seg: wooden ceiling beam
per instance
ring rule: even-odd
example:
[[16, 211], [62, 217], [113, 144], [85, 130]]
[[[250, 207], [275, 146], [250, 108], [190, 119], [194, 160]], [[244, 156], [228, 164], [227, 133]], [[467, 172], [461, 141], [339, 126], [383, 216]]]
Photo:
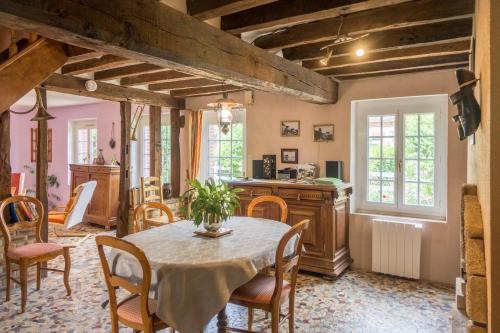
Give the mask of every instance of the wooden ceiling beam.
[[88, 91], [85, 87], [86, 79], [67, 75], [57, 74], [52, 74], [48, 79], [43, 82], [42, 86], [48, 90], [100, 99], [121, 102], [130, 102], [134, 103], [184, 109], [186, 104], [183, 99], [175, 98], [167, 94], [153, 92], [135, 88], [125, 87], [103, 82], [97, 82], [97, 89], [94, 91]]
[[200, 96], [205, 96], [210, 95], [221, 94], [225, 92], [232, 92], [244, 90], [244, 88], [236, 86], [230, 85], [218, 85], [220, 86], [208, 87], [196, 88], [192, 88], [176, 90], [171, 92], [172, 96], [178, 98], [182, 98]]
[[216, 81], [208, 79], [200, 78], [193, 79], [177, 81], [153, 84], [149, 85], [148, 89], [152, 91], [177, 90], [179, 89], [194, 88], [207, 87], [212, 86], [221, 85], [221, 82]]
[[156, 65], [148, 64], [136, 64], [128, 66], [116, 68], [100, 71], [94, 73], [94, 79], [103, 81], [123, 78], [124, 77], [133, 76], [143, 74], [153, 73], [165, 70], [165, 69]]
[[125, 86], [129, 86], [151, 84], [172, 81], [178, 80], [189, 79], [193, 78], [193, 76], [189, 74], [184, 73], [173, 70], [164, 70], [164, 71], [148, 74], [144, 74], [126, 77], [125, 77], [120, 80], [120, 84]]
[[67, 63], [71, 63], [88, 60], [91, 59], [98, 58], [104, 55], [102, 52], [99, 52], [94, 50], [83, 48], [76, 46], [67, 44], [66, 47], [66, 51], [68, 56], [68, 60]]
[[[425, 25], [375, 32], [364, 38], [351, 43], [343, 44], [333, 47], [333, 57], [344, 56], [352, 53], [360, 47], [366, 51], [374, 50], [395, 49], [425, 45], [429, 43], [438, 43], [446, 41], [462, 40], [469, 39], [472, 35], [472, 18], [455, 20]], [[284, 57], [292, 61], [322, 59], [325, 55], [326, 51], [320, 49], [324, 46], [331, 43], [331, 41], [316, 43], [283, 49], [283, 53]]]
[[390, 50], [375, 52], [370, 52], [361, 57], [351, 54], [343, 57], [331, 58], [327, 65], [321, 64], [320, 60], [312, 60], [303, 62], [303, 67], [321, 71], [336, 68], [361, 65], [366, 64], [383, 62], [407, 59], [420, 59], [424, 58], [457, 54], [470, 54], [471, 46], [470, 40], [461, 41], [448, 43], [449, 42], [407, 48]]
[[399, 70], [408, 69], [425, 66], [440, 65], [462, 63], [467, 63], [469, 60], [469, 54], [455, 54], [451, 55], [429, 57], [421, 59], [417, 58], [407, 59], [403, 59], [391, 61], [372, 63], [328, 69], [319, 71], [325, 75], [332, 76], [336, 78], [340, 78], [343, 76], [356, 74], [371, 73], [384, 72], [394, 70]]
[[468, 66], [468, 62], [459, 62], [461, 63], [456, 63], [440, 65], [421, 66], [408, 69], [381, 71], [383, 72], [364, 73], [349, 75], [342, 76], [337, 79], [343, 80], [355, 80], [367, 78], [386, 76], [390, 75], [407, 74], [412, 73], [433, 71], [442, 70], [456, 69], [460, 68], [464, 68]]
[[105, 55], [99, 58], [86, 60], [65, 65], [61, 68], [61, 74], [68, 74], [75, 75], [87, 73], [114, 68], [122, 66], [136, 62], [136, 61], [121, 57], [113, 55]]
[[316, 21], [340, 16], [352, 13], [410, 1], [411, 0], [338, 0], [334, 1], [328, 0], [283, 0], [275, 2], [222, 17], [221, 22], [221, 29], [234, 34], [253, 31], [260, 31], [268, 29], [275, 30], [284, 27]]
[[226, 15], [273, 2], [278, 0], [187, 0], [186, 2], [188, 14], [200, 20], [206, 20]]
[[[447, 21], [462, 18], [472, 17], [474, 12], [474, 0], [420, 0], [350, 14], [345, 16], [341, 33], [348, 33], [354, 36], [362, 34], [391, 29], [428, 24]], [[261, 36], [254, 41], [255, 45], [265, 49], [276, 51], [280, 49], [325, 41], [334, 40], [341, 23], [341, 17], [328, 19], [291, 27], [285, 30]]]
[[0, 5], [0, 25], [33, 31], [61, 42], [116, 55], [143, 63], [148, 63], [190, 74], [244, 87], [291, 96], [314, 103], [336, 103], [338, 96], [338, 84], [330, 79], [259, 48], [157, 1], [147, 1], [147, 7], [144, 1], [134, 0], [89, 0], [83, 1], [65, 0], [51, 1], [29, 0], [1, 0]]

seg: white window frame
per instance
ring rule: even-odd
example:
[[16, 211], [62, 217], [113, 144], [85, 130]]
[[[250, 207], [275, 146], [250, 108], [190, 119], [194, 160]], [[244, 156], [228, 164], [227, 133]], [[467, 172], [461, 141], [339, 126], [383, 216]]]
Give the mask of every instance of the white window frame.
[[[351, 117], [352, 136], [351, 141], [351, 180], [354, 186], [353, 209], [354, 213], [359, 213], [383, 215], [390, 215], [438, 220], [446, 220], [447, 198], [447, 175], [448, 95], [431, 95], [423, 96], [353, 101]], [[435, 116], [434, 173], [434, 206], [428, 207], [417, 205], [404, 205], [404, 123], [403, 118], [405, 114], [424, 113], [433, 112]], [[396, 115], [395, 142], [396, 148], [395, 169], [395, 183], [394, 204], [368, 202], [367, 198], [368, 184], [368, 117], [376, 115]]]
[[[70, 129], [71, 135], [70, 134], [71, 140], [70, 144], [71, 148], [71, 163], [78, 163], [78, 131], [81, 129], [90, 129], [94, 128], [97, 132], [97, 119], [83, 119], [81, 120], [72, 120]], [[92, 155], [92, 149], [90, 137], [90, 130], [89, 132], [89, 141], [90, 146], [88, 147], [90, 152], [89, 159], [88, 163], [92, 163], [93, 159], [97, 157]], [[98, 138], [95, 139], [98, 141]]]

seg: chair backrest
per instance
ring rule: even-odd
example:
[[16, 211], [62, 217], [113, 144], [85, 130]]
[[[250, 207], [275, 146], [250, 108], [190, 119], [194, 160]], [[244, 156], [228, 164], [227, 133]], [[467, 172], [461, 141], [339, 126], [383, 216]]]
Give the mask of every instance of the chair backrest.
[[148, 220], [146, 216], [146, 212], [153, 209], [160, 210], [162, 215], [160, 216], [167, 215], [170, 224], [174, 222], [174, 217], [172, 212], [165, 204], [156, 202], [147, 202], [142, 204], [135, 208], [134, 213], [134, 232], [139, 232], [150, 228], [150, 225], [148, 225]]
[[93, 180], [79, 185], [73, 191], [74, 195], [73, 202], [66, 216], [64, 226], [68, 229], [82, 222], [85, 211], [92, 198], [94, 192], [97, 184], [97, 182]]
[[163, 194], [162, 187], [161, 178], [157, 177], [141, 177], [141, 203], [152, 202], [158, 202], [163, 203]]
[[277, 196], [271, 195], [264, 195], [255, 198], [250, 202], [247, 208], [247, 216], [252, 217], [253, 215], [253, 211], [255, 206], [261, 203], [268, 202], [270, 202], [278, 204], [280, 208], [281, 212], [281, 214], [280, 221], [286, 223], [288, 212], [288, 210], [286, 202], [281, 198]]
[[[4, 248], [6, 252], [10, 248], [11, 240], [10, 230], [19, 229], [35, 228], [35, 236], [36, 242], [42, 242], [41, 237], [41, 227], [45, 212], [43, 206], [39, 200], [33, 197], [25, 196], [12, 196], [14, 197], [7, 198], [2, 201], [0, 205], [0, 219], [1, 223], [0, 225], [4, 239]], [[10, 204], [14, 204], [20, 207], [18, 211], [24, 213], [24, 210], [28, 210], [28, 213], [35, 219], [32, 221], [22, 221], [21, 219], [13, 226], [9, 228], [7, 225], [8, 221], [4, 220], [6, 216], [10, 217], [10, 213], [6, 214], [6, 210], [8, 210]], [[37, 216], [32, 216], [34, 212]]]
[[[296, 224], [289, 230], [283, 236], [278, 245], [276, 253], [275, 266], [275, 273], [276, 285], [273, 295], [273, 302], [279, 302], [283, 284], [284, 274], [291, 271], [291, 279], [290, 283], [291, 287], [291, 293], [295, 292], [296, 283], [299, 266], [299, 262], [302, 255], [303, 245], [305, 233], [311, 221], [307, 219]], [[294, 250], [291, 255], [285, 256], [285, 251], [289, 242], [293, 239], [291, 238], [295, 238]]]
[[[150, 322], [151, 316], [148, 305], [148, 300], [151, 281], [151, 268], [148, 260], [143, 251], [135, 245], [125, 240], [110, 236], [103, 235], [99, 235], [95, 238], [107, 288], [108, 289], [110, 309], [117, 317], [117, 310], [116, 287], [123, 288], [135, 295], [139, 295], [142, 321], [144, 323]], [[110, 269], [104, 250], [105, 246], [110, 248], [119, 250], [127, 253], [133, 256], [139, 263], [142, 269], [142, 282], [137, 284], [130, 282], [126, 279], [115, 274]]]

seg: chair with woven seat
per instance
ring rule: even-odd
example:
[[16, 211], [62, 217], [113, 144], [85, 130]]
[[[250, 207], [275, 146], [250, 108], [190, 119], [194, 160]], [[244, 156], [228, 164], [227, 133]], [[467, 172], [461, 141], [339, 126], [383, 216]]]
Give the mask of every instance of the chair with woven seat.
[[280, 220], [281, 222], [286, 223], [287, 220], [288, 210], [286, 202], [281, 198], [277, 196], [271, 195], [265, 195], [254, 198], [251, 202], [250, 202], [247, 208], [247, 216], [252, 217], [254, 214], [254, 207], [262, 203], [275, 203], [279, 205], [281, 213]]
[[[289, 333], [294, 333], [294, 309], [296, 284], [305, 232], [309, 225], [309, 220], [303, 220], [295, 225], [283, 236], [278, 245], [276, 253], [275, 266], [275, 275], [271, 276], [259, 273], [250, 281], [236, 289], [231, 296], [229, 303], [247, 307], [249, 311], [248, 322], [248, 329], [234, 328], [228, 328], [228, 331], [243, 332], [252, 332], [253, 314], [253, 309], [260, 309], [271, 313], [272, 321], [272, 333], [278, 333], [280, 324], [288, 318], [289, 324]], [[294, 252], [290, 255], [285, 255], [287, 244], [295, 237]], [[289, 309], [287, 314], [281, 314], [281, 307], [287, 300], [289, 304]], [[290, 281], [284, 280], [284, 274], [290, 272]]]
[[134, 211], [134, 232], [138, 232], [152, 228], [164, 225], [164, 223], [158, 223], [151, 220], [146, 217], [147, 211], [149, 210], [156, 209], [161, 211], [161, 216], [166, 215], [168, 219], [168, 223], [174, 223], [174, 216], [172, 212], [165, 204], [157, 202], [147, 202], [138, 206]]
[[[133, 329], [135, 332], [142, 331], [146, 333], [151, 333], [168, 327], [168, 325], [159, 319], [156, 315], [156, 309], [157, 305], [156, 300], [149, 298], [149, 294], [151, 282], [151, 268], [148, 260], [143, 251], [133, 244], [125, 240], [109, 236], [100, 235], [95, 238], [109, 296], [109, 301], [112, 325], [112, 332], [117, 333], [119, 330], [119, 322]], [[142, 282], [139, 284], [135, 284], [115, 274], [111, 271], [103, 247], [107, 247], [119, 250], [131, 255], [138, 261], [142, 269]], [[132, 294], [120, 302], [117, 303], [116, 292], [116, 288], [124, 288]]]
[[[2, 201], [0, 208], [0, 212], [1, 228], [4, 239], [4, 253], [6, 272], [6, 301], [10, 301], [10, 284], [11, 280], [17, 283], [21, 286], [21, 312], [25, 312], [27, 297], [28, 267], [36, 265], [36, 289], [39, 290], [41, 283], [41, 270], [55, 271], [64, 273], [64, 283], [68, 296], [71, 295], [71, 289], [69, 283], [69, 277], [71, 261], [70, 260], [69, 247], [54, 243], [46, 243], [41, 240], [41, 227], [44, 214], [44, 209], [40, 201], [35, 198], [24, 196], [13, 196]], [[23, 203], [23, 209], [29, 205], [34, 208], [37, 216], [33, 216], [33, 221], [25, 221], [21, 220], [10, 226], [6, 225], [11, 221], [6, 221], [6, 216], [10, 216], [10, 214], [5, 214], [11, 204], [20, 205]], [[35, 228], [35, 243], [24, 245], [17, 247], [12, 247], [12, 241], [11, 232], [21, 229], [30, 229]], [[63, 256], [65, 263], [64, 270], [43, 267], [42, 264], [59, 256]], [[18, 281], [11, 276], [11, 264], [15, 264], [19, 267], [20, 277]]]

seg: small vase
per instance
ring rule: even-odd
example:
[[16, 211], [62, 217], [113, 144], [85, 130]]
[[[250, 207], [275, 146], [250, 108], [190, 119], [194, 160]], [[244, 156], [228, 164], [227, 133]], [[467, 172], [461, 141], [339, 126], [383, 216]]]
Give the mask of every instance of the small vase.
[[103, 153], [103, 149], [99, 149], [99, 153], [96, 159], [95, 160], [95, 164], [98, 165], [103, 165], [105, 164], [105, 160], [102, 151]]
[[214, 215], [209, 215], [207, 220], [204, 220], [203, 223], [205, 229], [210, 232], [216, 232], [221, 228], [223, 223], [221, 221], [219, 217]]
[[172, 196], [172, 187], [170, 183], [164, 183], [162, 187], [163, 195], [164, 199], [170, 199]]

